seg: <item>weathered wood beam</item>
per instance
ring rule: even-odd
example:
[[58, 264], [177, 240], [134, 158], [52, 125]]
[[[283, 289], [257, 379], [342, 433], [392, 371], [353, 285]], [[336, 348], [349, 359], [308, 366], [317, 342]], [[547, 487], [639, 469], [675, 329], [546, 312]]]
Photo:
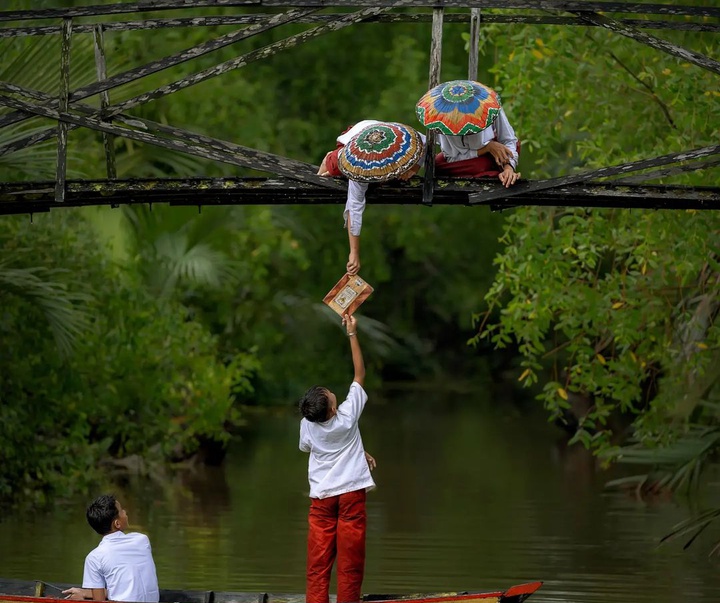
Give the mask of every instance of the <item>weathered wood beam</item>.
[[234, 58], [161, 87], [153, 91], [142, 94], [110, 107], [108, 112], [112, 115], [174, 93], [222, 74], [234, 69], [240, 68], [252, 62], [263, 59], [303, 43], [320, 35], [335, 31], [361, 21], [370, 16], [388, 10], [381, 8], [373, 8], [344, 15], [336, 20], [289, 37], [238, 57]]
[[148, 76], [210, 53], [281, 25], [295, 21], [298, 17], [313, 13], [318, 9], [297, 9], [275, 15], [264, 21], [199, 44], [183, 51], [126, 71], [111, 77], [103, 81], [94, 83], [72, 92], [71, 101], [85, 99], [102, 91], [111, 89]]
[[[345, 204], [346, 198], [344, 191], [321, 188], [285, 178], [195, 178], [191, 179], [157, 179], [98, 181], [68, 181], [65, 204], [55, 203], [52, 182], [35, 182], [0, 183], [0, 214], [46, 211], [53, 207], [147, 203], [169, 203], [175, 205], [310, 205]], [[520, 205], [540, 205], [625, 208], [720, 209], [720, 187], [624, 186], [592, 184], [571, 185], [550, 191], [494, 201], [492, 207], [506, 209]], [[422, 205], [422, 179], [415, 178], [409, 182], [395, 182], [370, 186], [367, 197], [369, 205]], [[475, 190], [503, 189], [496, 179], [439, 181], [434, 202], [439, 205], [467, 205], [468, 192]]]
[[[339, 0], [335, 5], [324, 0], [153, 0], [149, 2], [122, 2], [111, 4], [55, 9], [0, 11], [0, 22], [35, 19], [51, 19], [137, 13], [152, 11], [175, 10], [208, 7], [264, 6], [269, 7], [306, 7], [310, 6], [326, 8], [332, 6], [357, 7], [393, 7], [403, 5], [401, 0]], [[712, 6], [687, 6], [622, 2], [604, 2], [584, 0], [442, 0], [442, 6], [449, 8], [491, 8], [547, 10], [609, 12], [703, 16], [714, 17], [720, 16], [720, 8]], [[418, 7], [438, 7], [438, 0], [408, 0], [406, 5]]]
[[[387, 9], [368, 9], [344, 15], [331, 22], [292, 36], [196, 73], [150, 92], [142, 94], [106, 108], [104, 117], [108, 119], [132, 108], [173, 93], [248, 64], [254, 61], [263, 59], [307, 41], [317, 36], [344, 28], [370, 16], [382, 13]], [[49, 139], [50, 131], [46, 130], [28, 135], [0, 147], [0, 155], [11, 153]], [[29, 90], [7, 82], [0, 82], [0, 91], [22, 94], [41, 101], [41, 97]], [[31, 117], [20, 112], [10, 114], [0, 119], [0, 127], [12, 118], [11, 124]]]
[[702, 54], [676, 45], [623, 24], [616, 20], [595, 13], [577, 12], [576, 14], [583, 19], [614, 32], [637, 41], [681, 59], [718, 74], [720, 74], [720, 63]]
[[[431, 33], [431, 44], [429, 66], [429, 75], [428, 90], [440, 84], [442, 51], [442, 33], [444, 12], [444, 8], [435, 8], [433, 11], [433, 17]], [[430, 128], [426, 133], [426, 143], [424, 167], [423, 194], [423, 203], [427, 205], [431, 205], [433, 200], [435, 157], [436, 132]]]
[[[237, 25], [250, 25], [266, 19], [273, 15], [264, 13], [253, 14], [157, 19], [118, 22], [114, 21], [106, 21], [99, 23], [74, 24], [73, 34], [88, 34], [93, 32], [96, 26], [102, 25], [105, 32], [151, 30], [167, 28], [232, 26]], [[552, 25], [563, 25], [589, 27], [602, 27], [578, 17], [543, 16], [533, 15], [501, 15], [483, 14], [482, 23]], [[696, 22], [634, 19], [617, 19], [624, 25], [642, 29], [694, 31], [699, 32], [720, 32], [720, 24]], [[366, 19], [362, 23], [431, 23], [432, 13], [391, 13], [375, 15]], [[0, 28], [0, 38], [27, 36], [58, 35], [61, 29], [59, 25], [40, 26], [6, 27]], [[343, 15], [336, 13], [326, 13], [309, 15], [297, 19], [296, 23], [307, 24], [321, 23], [335, 20]], [[454, 13], [445, 15], [444, 23], [472, 23], [471, 14]]]
[[504, 190], [499, 190], [471, 194], [469, 198], [471, 203], [485, 203], [500, 198], [506, 199], [511, 197], [574, 184], [586, 182], [597, 179], [670, 164], [709, 156], [720, 153], [720, 145], [713, 145], [689, 151], [669, 154], [652, 159], [644, 160], [582, 172], [572, 175], [549, 179], [530, 182], [519, 182], [511, 188]]
[[[169, 68], [219, 49], [236, 42], [286, 23], [291, 22], [297, 17], [312, 12], [317, 9], [309, 10], [294, 10], [273, 15], [267, 20], [198, 45], [178, 53], [129, 70], [112, 77], [76, 90], [72, 91], [70, 97], [72, 102], [84, 99], [99, 93], [128, 83]], [[13, 113], [0, 118], [0, 127], [20, 122], [28, 117], [20, 113]]]
[[[61, 111], [67, 111], [69, 103], [70, 59], [70, 53], [72, 37], [72, 18], [64, 18], [62, 25], [60, 73], [60, 80], [58, 104]], [[60, 202], [65, 201], [65, 188], [67, 169], [67, 139], [68, 129], [66, 123], [59, 122], [57, 126], [57, 153], [56, 170], [55, 201]]]
[[[107, 77], [103, 31], [103, 25], [96, 25], [94, 33], [94, 47], [95, 53], [96, 73], [99, 81], [103, 81]], [[108, 179], [115, 179], [117, 175], [115, 159], [114, 136], [104, 132], [102, 135], [106, 161], [106, 170]], [[100, 93], [101, 109], [100, 114], [101, 118], [104, 116], [110, 103], [109, 98], [109, 92], [106, 90]], [[67, 107], [63, 110], [67, 111]]]
[[612, 184], [636, 184], [655, 179], [672, 176], [713, 167], [720, 165], [720, 159], [713, 160], [694, 162], [678, 166], [656, 170], [642, 174], [612, 180]]
[[[172, 150], [242, 167], [279, 174], [298, 180], [315, 184], [321, 187], [343, 188], [341, 184], [333, 180], [317, 176], [314, 172], [314, 166], [227, 142], [213, 139], [213, 145], [191, 144], [182, 140], [174, 140], [139, 131], [113, 125], [95, 118], [79, 116], [68, 112], [60, 112], [47, 106], [24, 102], [7, 96], [0, 95], [0, 104], [34, 114], [92, 129], [101, 132], [105, 132]], [[192, 142], [206, 137], [164, 126], [166, 133], [174, 133]]]
[[470, 12], [471, 19], [470, 23], [468, 69], [468, 79], [476, 81], [478, 77], [479, 44], [481, 20], [481, 9], [477, 8], [473, 8]]

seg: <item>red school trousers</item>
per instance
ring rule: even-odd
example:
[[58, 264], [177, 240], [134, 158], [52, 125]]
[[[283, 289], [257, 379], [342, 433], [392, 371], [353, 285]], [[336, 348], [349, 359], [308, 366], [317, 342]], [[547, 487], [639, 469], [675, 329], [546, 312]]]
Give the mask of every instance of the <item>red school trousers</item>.
[[[435, 175], [439, 178], [449, 177], [460, 178], [468, 178], [497, 177], [503, 169], [498, 165], [490, 154], [486, 154], [473, 158], [449, 163], [442, 152], [436, 155], [435, 160]], [[519, 140], [517, 143], [517, 152], [519, 156], [521, 148], [521, 144]]]
[[309, 524], [306, 585], [306, 603], [328, 603], [331, 572], [333, 564], [337, 557], [337, 603], [358, 603], [361, 598], [361, 587], [364, 574], [366, 525], [366, 490], [362, 489], [322, 499], [312, 498], [308, 520]]

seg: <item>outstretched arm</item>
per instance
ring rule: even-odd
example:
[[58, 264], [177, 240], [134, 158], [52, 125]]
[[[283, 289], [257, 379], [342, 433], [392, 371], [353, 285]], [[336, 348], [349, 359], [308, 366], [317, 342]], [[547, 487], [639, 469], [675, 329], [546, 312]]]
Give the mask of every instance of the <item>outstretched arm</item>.
[[347, 333], [350, 343], [354, 372], [354, 381], [363, 387], [365, 375], [365, 367], [362, 353], [357, 334], [357, 322], [354, 316], [346, 314], [343, 318], [343, 323], [346, 327]]
[[360, 268], [360, 236], [362, 225], [362, 218], [365, 207], [365, 194], [369, 185], [351, 180], [348, 183], [348, 195], [344, 214], [348, 231], [349, 243], [349, 255], [346, 269], [349, 274], [354, 275], [358, 273]]
[[352, 234], [351, 218], [348, 218], [348, 224], [349, 254], [346, 269], [347, 273], [354, 276], [359, 272], [361, 264], [360, 263], [360, 236]]

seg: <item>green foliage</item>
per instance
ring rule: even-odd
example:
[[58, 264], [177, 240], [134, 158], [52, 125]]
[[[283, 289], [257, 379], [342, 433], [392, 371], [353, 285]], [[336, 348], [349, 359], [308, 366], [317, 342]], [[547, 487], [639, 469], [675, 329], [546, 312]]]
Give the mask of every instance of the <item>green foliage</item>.
[[[258, 367], [252, 352], [239, 353], [226, 362], [218, 362], [217, 339], [189, 317], [188, 311], [178, 303], [154, 296], [129, 273], [110, 263], [102, 247], [78, 212], [70, 211], [44, 216], [32, 224], [24, 218], [6, 218], [0, 222], [0, 256], [4, 258], [1, 278], [14, 286], [1, 289], [3, 311], [0, 327], [3, 343], [3, 371], [0, 377], [0, 458], [4, 459], [0, 479], [0, 502], [27, 497], [42, 503], [45, 497], [87, 488], [96, 477], [97, 462], [135, 454], [169, 459], [184, 458], [195, 451], [203, 441], [226, 442], [229, 428], [240, 419], [234, 397], [247, 394], [251, 387], [248, 379]], [[50, 325], [63, 345], [63, 354], [59, 353]]]
[[[477, 339], [487, 337], [497, 347], [516, 346], [522, 357], [521, 382], [542, 387], [540, 396], [554, 419], [566, 414], [577, 394], [589, 401], [590, 410], [580, 416], [576, 439], [601, 454], [624, 437], [624, 425], [631, 422], [633, 435], [644, 446], [665, 445], [684, 435], [690, 417], [709, 420], [699, 406], [716, 384], [718, 331], [714, 321], [718, 306], [717, 217], [714, 213], [529, 208], [515, 211], [506, 224], [503, 252], [496, 258], [497, 276], [486, 298], [490, 306]], [[499, 36], [499, 26], [489, 26], [484, 34], [495, 43], [496, 63], [492, 70], [510, 113], [535, 163], [529, 173], [540, 178], [565, 174], [577, 167], [589, 169], [712, 144], [718, 139], [720, 116], [714, 74], [600, 28], [589, 28], [579, 35], [574, 28], [525, 26], [514, 28], [512, 35]], [[662, 32], [666, 40], [702, 52], [710, 52], [712, 41], [710, 35], [686, 32]], [[697, 172], [667, 180], [685, 184], [718, 184], [718, 174]]]
[[707, 381], [717, 363], [718, 330], [712, 322], [718, 292], [716, 274], [705, 259], [718, 253], [712, 236], [720, 224], [713, 214], [688, 213], [680, 214], [621, 211], [551, 210], [517, 212], [509, 221], [503, 241], [509, 245], [497, 259], [498, 275], [487, 297], [491, 305], [503, 305], [498, 319], [483, 331], [499, 347], [516, 342], [526, 370], [521, 377], [528, 384], [536, 383], [548, 357], [553, 359], [551, 380], [544, 384], [542, 398], [554, 418], [569, 407], [567, 391], [591, 397], [593, 408], [582, 420], [576, 437], [599, 451], [612, 444], [611, 416], [619, 413], [639, 417], [635, 425], [639, 439], [664, 437], [667, 421], [688, 417], [707, 393]]

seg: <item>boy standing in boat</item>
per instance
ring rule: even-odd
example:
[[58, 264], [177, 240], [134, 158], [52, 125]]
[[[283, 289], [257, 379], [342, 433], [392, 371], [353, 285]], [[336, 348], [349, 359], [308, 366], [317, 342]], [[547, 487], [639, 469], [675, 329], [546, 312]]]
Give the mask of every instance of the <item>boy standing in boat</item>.
[[328, 603], [330, 578], [333, 564], [337, 556], [337, 603], [356, 603], [360, 601], [365, 559], [366, 509], [366, 491], [376, 486], [370, 473], [375, 467], [375, 461], [364, 449], [358, 422], [367, 401], [367, 395], [363, 388], [365, 373], [364, 362], [357, 334], [357, 325], [355, 317], [346, 315], [343, 319], [350, 345], [354, 370], [354, 376], [347, 398], [338, 406], [336, 396], [326, 388], [316, 386], [309, 389], [300, 401], [301, 419], [299, 449], [310, 454], [308, 473], [311, 503], [309, 517], [306, 587], [306, 603]]
[[159, 599], [159, 590], [156, 570], [148, 537], [144, 534], [133, 532], [125, 533], [129, 525], [127, 513], [113, 495], [102, 495], [90, 504], [86, 513], [87, 521], [94, 530], [103, 537], [99, 545], [87, 555], [85, 560], [82, 589], [74, 587], [62, 592], [70, 599], [91, 599], [97, 601], [111, 600], [144, 603], [157, 603]]

